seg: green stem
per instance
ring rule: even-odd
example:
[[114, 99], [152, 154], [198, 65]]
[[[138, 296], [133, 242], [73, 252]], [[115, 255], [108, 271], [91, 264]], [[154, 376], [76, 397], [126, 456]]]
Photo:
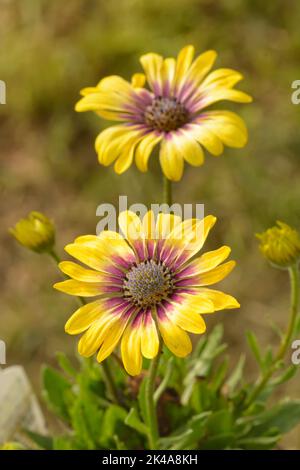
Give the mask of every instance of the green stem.
[[154, 399], [155, 387], [155, 381], [158, 369], [161, 351], [161, 344], [160, 344], [158, 353], [156, 357], [152, 360], [151, 365], [149, 371], [149, 376], [147, 380], [145, 393], [146, 397], [148, 420], [148, 427], [149, 431], [148, 435], [149, 447], [151, 451], [157, 449], [157, 442], [159, 437], [158, 420], [157, 421], [156, 404]]
[[[152, 360], [149, 370], [149, 375], [147, 379], [145, 394], [146, 395], [147, 413], [148, 436], [149, 446], [150, 449], [153, 450], [157, 449], [157, 444], [159, 437], [159, 431], [156, 407], [157, 401], [157, 393], [155, 399], [155, 383], [158, 369], [162, 346], [162, 342], [160, 337], [159, 342], [159, 348], [157, 356]], [[172, 184], [170, 180], [163, 176], [163, 202], [169, 206], [173, 205], [172, 204]]]
[[101, 363], [101, 368], [103, 376], [103, 378], [112, 401], [117, 404], [122, 404], [122, 401], [115, 383], [113, 378], [111, 370], [108, 364], [107, 360]]
[[[103, 361], [101, 365], [102, 375], [111, 399], [114, 403], [120, 403], [121, 405], [122, 401], [119, 396], [116, 385], [113, 378], [111, 371], [107, 363], [107, 361]], [[53, 248], [50, 252], [49, 250], [49, 255], [53, 258], [57, 265], [61, 261], [58, 255], [54, 249]], [[76, 296], [76, 297], [78, 301], [81, 305], [85, 305], [86, 303], [85, 299], [82, 297]]]
[[164, 176], [163, 177], [163, 201], [170, 206], [172, 205], [172, 183], [169, 179]]
[[157, 404], [161, 396], [165, 390], [169, 382], [169, 380], [172, 374], [174, 362], [174, 358], [172, 357], [171, 357], [168, 363], [164, 377], [156, 390], [154, 394], [154, 400], [155, 404]]
[[250, 406], [261, 393], [265, 387], [276, 370], [279, 362], [283, 359], [290, 345], [293, 335], [298, 312], [299, 300], [299, 268], [296, 264], [289, 268], [290, 283], [291, 289], [291, 300], [290, 315], [288, 327], [286, 333], [283, 338], [277, 353], [271, 366], [265, 374], [264, 373], [257, 385], [252, 392], [248, 398], [246, 402], [246, 409]]

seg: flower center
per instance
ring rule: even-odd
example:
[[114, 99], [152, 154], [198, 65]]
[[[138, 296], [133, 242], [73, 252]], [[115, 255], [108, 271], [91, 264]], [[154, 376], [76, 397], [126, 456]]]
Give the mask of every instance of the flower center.
[[185, 107], [174, 97], [163, 97], [159, 96], [159, 97], [154, 98], [151, 104], [147, 106], [144, 116], [146, 122], [151, 128], [166, 132], [170, 131], [175, 130], [182, 126], [188, 122], [189, 114]]
[[173, 290], [173, 284], [172, 275], [169, 269], [165, 265], [160, 263], [158, 264], [152, 260], [147, 260], [131, 268], [131, 269], [127, 274], [124, 283], [124, 296], [132, 301], [136, 305], [142, 307], [149, 307], [154, 305], [167, 298], [169, 294], [171, 294]]

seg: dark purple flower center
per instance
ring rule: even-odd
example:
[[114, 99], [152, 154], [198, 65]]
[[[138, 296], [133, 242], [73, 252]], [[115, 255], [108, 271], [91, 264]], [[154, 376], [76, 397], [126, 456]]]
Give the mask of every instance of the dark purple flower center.
[[167, 132], [178, 129], [188, 122], [189, 118], [189, 113], [185, 107], [174, 97], [163, 97], [159, 96], [159, 97], [154, 98], [151, 104], [147, 106], [144, 116], [146, 121], [147, 125], [154, 129]]
[[157, 263], [152, 260], [147, 260], [131, 268], [126, 275], [124, 283], [124, 296], [132, 301], [133, 304], [142, 307], [151, 307], [165, 299], [173, 292], [173, 285], [172, 274], [168, 268], [162, 263]]

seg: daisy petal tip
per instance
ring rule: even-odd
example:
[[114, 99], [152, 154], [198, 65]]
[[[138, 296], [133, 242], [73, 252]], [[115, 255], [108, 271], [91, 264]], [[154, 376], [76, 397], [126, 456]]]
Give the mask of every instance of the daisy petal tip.
[[53, 286], [53, 288], [61, 292], [64, 292], [63, 286], [62, 286], [64, 283], [64, 281], [56, 283]]

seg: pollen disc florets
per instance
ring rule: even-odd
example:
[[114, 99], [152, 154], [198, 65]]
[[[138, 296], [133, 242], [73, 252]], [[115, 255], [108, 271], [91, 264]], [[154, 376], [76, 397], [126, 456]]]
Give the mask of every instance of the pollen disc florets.
[[147, 106], [145, 113], [145, 121], [152, 129], [156, 129], [160, 131], [168, 132], [177, 129], [182, 126], [188, 122], [189, 114], [186, 108], [174, 97], [162, 97], [160, 96], [153, 99], [151, 105]]
[[169, 294], [171, 294], [173, 290], [173, 286], [172, 275], [169, 269], [162, 263], [157, 263], [152, 260], [147, 260], [131, 268], [131, 269], [127, 274], [124, 283], [124, 296], [129, 299], [136, 305], [142, 307], [149, 307], [154, 305], [167, 298]]

